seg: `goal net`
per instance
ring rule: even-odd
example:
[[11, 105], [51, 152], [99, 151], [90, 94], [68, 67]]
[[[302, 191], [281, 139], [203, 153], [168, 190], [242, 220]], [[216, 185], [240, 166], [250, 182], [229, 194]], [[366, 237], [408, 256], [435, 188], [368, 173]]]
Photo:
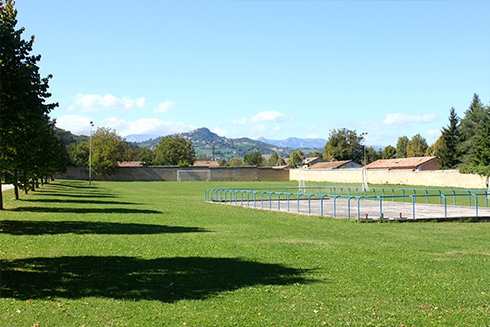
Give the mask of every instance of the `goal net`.
[[211, 174], [209, 169], [205, 170], [177, 170], [177, 181], [210, 181], [211, 179]]

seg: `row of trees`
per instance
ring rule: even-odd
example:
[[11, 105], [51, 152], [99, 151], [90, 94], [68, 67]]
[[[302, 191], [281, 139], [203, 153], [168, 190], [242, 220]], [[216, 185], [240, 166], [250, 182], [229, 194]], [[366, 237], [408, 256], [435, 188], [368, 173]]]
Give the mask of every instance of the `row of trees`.
[[448, 126], [442, 128], [440, 139], [430, 146], [425, 139], [418, 133], [410, 139], [406, 136], [399, 137], [395, 148], [389, 145], [382, 150], [377, 151], [371, 147], [363, 148], [363, 135], [359, 135], [354, 131], [345, 128], [332, 131], [324, 148], [323, 158], [329, 161], [350, 160], [363, 163], [364, 159], [363, 151], [366, 150], [366, 164], [379, 159], [386, 159], [429, 156], [438, 156], [441, 169], [459, 169], [463, 172], [474, 173], [489, 176], [490, 172], [490, 105], [483, 105], [478, 95], [474, 94], [473, 99], [462, 120], [458, 117], [454, 108], [450, 109]]
[[483, 105], [478, 95], [474, 94], [473, 99], [463, 118], [460, 119], [457, 115], [454, 108], [450, 109], [449, 125], [442, 129], [442, 134], [438, 145], [435, 150], [435, 154], [439, 157], [442, 168], [446, 169], [459, 168], [461, 172], [468, 173], [475, 173], [486, 176], [490, 176], [490, 105]]
[[91, 162], [92, 172], [96, 175], [110, 175], [114, 174], [119, 162], [124, 161], [142, 161], [149, 165], [174, 165], [185, 166], [192, 165], [195, 160], [196, 155], [190, 140], [177, 136], [166, 136], [162, 138], [156, 146], [154, 150], [147, 148], [141, 148], [127, 142], [112, 129], [103, 127], [99, 127], [91, 137], [81, 142], [75, 142], [67, 145], [67, 151], [70, 165], [79, 166], [89, 166], [90, 141], [92, 144], [92, 155]]
[[[41, 55], [31, 55], [34, 39], [33, 35], [29, 41], [22, 39], [23, 28], [16, 29], [17, 21], [17, 11], [12, 0], [1, 0], [0, 5], [0, 138], [0, 177], [6, 182], [14, 185], [16, 199], [20, 198], [17, 190], [22, 189], [26, 192], [36, 186], [43, 177], [50, 176], [56, 172], [63, 172], [66, 167], [67, 161], [66, 152], [63, 145], [55, 135], [53, 122], [48, 115], [58, 104], [45, 102], [51, 95], [48, 91], [51, 75], [44, 78], [40, 76], [38, 64], [41, 59]], [[0, 208], [4, 207], [0, 191]]]

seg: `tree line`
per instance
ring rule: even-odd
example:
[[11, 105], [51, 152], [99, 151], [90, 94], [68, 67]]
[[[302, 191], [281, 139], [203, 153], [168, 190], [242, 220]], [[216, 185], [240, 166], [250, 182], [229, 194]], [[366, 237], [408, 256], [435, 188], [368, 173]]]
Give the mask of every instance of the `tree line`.
[[[44, 78], [40, 76], [38, 64], [41, 59], [41, 55], [31, 55], [34, 39], [34, 35], [27, 41], [22, 38], [23, 28], [16, 29], [17, 21], [17, 11], [12, 0], [1, 0], [0, 5], [0, 44], [1, 50], [0, 59], [0, 180], [14, 185], [16, 198], [19, 199], [19, 189], [26, 191], [34, 188], [56, 172], [62, 172], [66, 169], [67, 159], [66, 152], [63, 145], [55, 135], [54, 128], [55, 122], [47, 115], [59, 104], [55, 103], [45, 103], [51, 95], [48, 91], [51, 74]], [[3, 208], [3, 203], [0, 191], [0, 208]]]

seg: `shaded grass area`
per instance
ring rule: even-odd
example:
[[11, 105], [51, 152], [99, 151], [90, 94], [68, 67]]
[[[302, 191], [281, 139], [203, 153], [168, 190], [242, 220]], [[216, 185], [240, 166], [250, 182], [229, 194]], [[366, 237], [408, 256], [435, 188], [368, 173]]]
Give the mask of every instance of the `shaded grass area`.
[[7, 211], [0, 212], [0, 257], [2, 266], [0, 308], [0, 326], [79, 326], [183, 326], [256, 326], [423, 325], [487, 325], [490, 320], [490, 227], [489, 223], [357, 224], [349, 220], [312, 217], [204, 203], [204, 189], [209, 188], [246, 188], [296, 186], [298, 183], [274, 182], [95, 182], [89, 187], [86, 182], [59, 180], [15, 201], [11, 192], [5, 193]]

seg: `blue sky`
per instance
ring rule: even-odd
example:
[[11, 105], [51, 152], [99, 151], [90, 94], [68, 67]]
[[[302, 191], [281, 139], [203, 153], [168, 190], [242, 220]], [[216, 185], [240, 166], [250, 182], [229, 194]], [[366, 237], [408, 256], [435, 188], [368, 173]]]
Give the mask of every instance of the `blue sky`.
[[490, 1], [462, 0], [442, 1], [350, 1], [172, 0], [42, 0], [17, 0], [19, 27], [25, 27], [24, 39], [36, 35], [33, 53], [43, 55], [40, 64], [42, 75], [53, 74], [50, 84], [51, 101], [61, 104], [51, 114], [59, 127], [77, 133], [88, 132], [90, 120], [97, 126], [114, 128], [122, 137], [133, 134], [165, 135], [205, 126], [222, 136], [282, 139], [289, 137], [328, 137], [331, 130], [345, 128], [367, 133], [367, 145], [395, 145], [399, 136], [421, 133], [431, 145], [438, 137], [441, 127], [447, 125], [450, 107], [454, 107], [461, 118], [476, 92], [486, 105], [490, 100]]

